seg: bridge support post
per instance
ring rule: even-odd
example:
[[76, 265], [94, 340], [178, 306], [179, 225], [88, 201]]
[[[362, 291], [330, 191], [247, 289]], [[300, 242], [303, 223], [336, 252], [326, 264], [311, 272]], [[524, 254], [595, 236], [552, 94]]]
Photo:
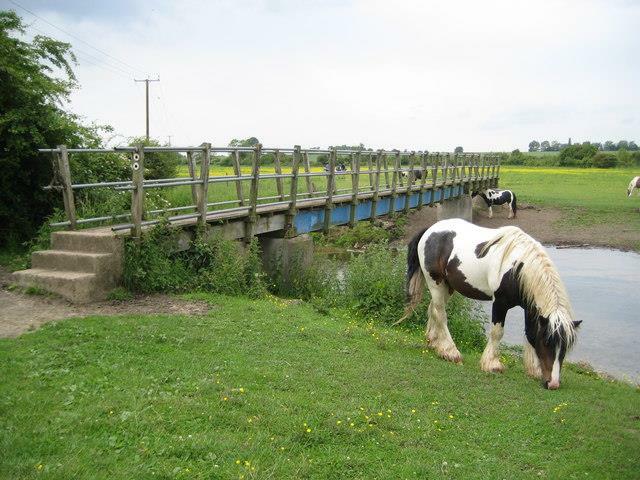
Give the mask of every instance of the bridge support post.
[[461, 218], [471, 222], [473, 218], [472, 211], [472, 200], [470, 194], [464, 194], [459, 197], [447, 200], [438, 204], [436, 213], [438, 221], [453, 218]]
[[258, 236], [262, 254], [262, 261], [264, 270], [269, 276], [271, 281], [279, 285], [279, 287], [285, 291], [290, 290], [295, 283], [301, 279], [301, 273], [305, 271], [310, 267], [313, 260], [313, 241], [309, 235], [305, 234], [292, 238], [283, 238], [264, 235]]

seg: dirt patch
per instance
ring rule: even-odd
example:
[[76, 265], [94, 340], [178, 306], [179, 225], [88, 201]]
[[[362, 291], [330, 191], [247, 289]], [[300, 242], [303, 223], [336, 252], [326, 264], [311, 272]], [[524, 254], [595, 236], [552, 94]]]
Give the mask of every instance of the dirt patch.
[[[532, 205], [524, 204], [520, 206], [516, 218], [508, 219], [508, 208], [494, 207], [494, 213], [493, 218], [488, 218], [488, 209], [474, 202], [474, 223], [483, 227], [496, 228], [508, 225], [516, 225], [543, 244], [565, 246], [593, 246], [613, 248], [624, 250], [636, 250], [640, 244], [640, 240], [637, 231], [624, 224], [613, 224], [578, 226], [565, 226], [560, 224], [565, 214], [561, 209], [543, 208]], [[426, 207], [419, 211], [414, 211], [410, 215], [405, 234], [402, 240], [406, 244], [422, 229], [436, 222], [436, 207]]]
[[58, 297], [37, 295], [29, 295], [16, 291], [10, 291], [6, 289], [10, 274], [5, 270], [0, 269], [0, 337], [15, 337], [27, 331], [34, 330], [46, 323], [67, 318], [100, 315], [108, 316], [134, 314], [204, 315], [210, 310], [210, 306], [204, 301], [189, 301], [166, 295], [141, 295], [125, 301], [106, 301], [85, 305], [74, 305]]

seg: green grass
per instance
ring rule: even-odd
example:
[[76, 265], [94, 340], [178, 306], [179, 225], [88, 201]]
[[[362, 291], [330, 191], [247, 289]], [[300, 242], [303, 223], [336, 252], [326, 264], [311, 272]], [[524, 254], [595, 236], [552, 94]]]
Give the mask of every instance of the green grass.
[[637, 210], [640, 206], [639, 197], [628, 198], [626, 192], [627, 185], [637, 170], [631, 169], [590, 169], [559, 167], [527, 167], [505, 166], [501, 168], [500, 187], [515, 190], [519, 200], [541, 206], [560, 208], [565, 211], [564, 224], [576, 226], [586, 226], [598, 224], [624, 224], [640, 232], [640, 216]]
[[464, 366], [449, 364], [424, 351], [418, 333], [351, 321], [341, 315], [321, 315], [307, 305], [273, 298], [264, 300], [193, 295], [215, 303], [209, 316], [136, 316], [76, 318], [48, 325], [36, 332], [0, 341], [0, 477], [9, 479], [40, 478], [277, 478], [484, 478], [638, 478], [639, 468], [640, 391], [633, 387], [580, 374], [578, 369], [565, 369], [562, 389], [552, 392], [525, 377], [520, 362], [507, 357], [508, 370], [503, 376], [479, 372], [477, 354], [467, 354]]

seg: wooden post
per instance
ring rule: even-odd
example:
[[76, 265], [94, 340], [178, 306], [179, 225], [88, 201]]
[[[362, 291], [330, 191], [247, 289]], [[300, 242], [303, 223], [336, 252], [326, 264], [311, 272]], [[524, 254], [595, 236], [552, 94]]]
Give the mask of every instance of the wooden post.
[[[276, 175], [282, 175], [281, 164], [280, 151], [276, 149], [274, 153], [274, 166]], [[278, 196], [280, 201], [284, 201], [283, 181], [281, 177], [276, 177], [276, 185]]]
[[483, 189], [487, 188], [486, 181], [486, 172], [485, 167], [486, 169], [486, 164], [485, 155], [481, 153], [481, 184]]
[[480, 189], [480, 177], [479, 168], [480, 154], [476, 154], [475, 156], [474, 163], [474, 181], [475, 189], [476, 191]]
[[242, 175], [239, 155], [239, 151], [237, 149], [232, 152], [233, 158], [233, 166], [235, 175], [239, 178], [235, 182], [238, 201], [240, 206], [244, 206], [245, 204], [244, 198], [242, 181], [240, 178]]
[[[309, 198], [313, 197], [314, 189], [311, 177], [307, 175], [305, 178], [306, 178], [306, 183], [308, 195], [307, 194], [308, 198]], [[309, 159], [307, 151], [306, 150], [303, 154], [304, 166], [304, 170], [306, 174], [309, 174], [311, 171]]]
[[136, 147], [136, 151], [132, 155], [132, 186], [133, 184], [131, 207], [131, 221], [133, 225], [131, 232], [131, 236], [139, 242], [141, 237], [141, 225], [144, 209], [144, 191], [143, 187], [144, 177], [144, 148], [142, 144]]
[[387, 154], [385, 152], [383, 155], [383, 166], [385, 177], [385, 189], [389, 190], [390, 186], [388, 168]]
[[286, 236], [290, 237], [295, 235], [294, 220], [297, 211], [296, 206], [298, 190], [298, 178], [299, 166], [301, 162], [301, 147], [297, 144], [294, 148], [292, 160], [292, 174], [290, 188], [290, 198], [289, 207], [285, 221], [286, 225], [285, 226]]
[[69, 228], [73, 230], [76, 228], [77, 223], [74, 194], [72, 187], [72, 183], [67, 148], [63, 145], [59, 145], [58, 148], [60, 151], [57, 158], [58, 162], [58, 171], [62, 187], [64, 207], [67, 219], [70, 223]]
[[435, 154], [433, 159], [432, 174], [432, 187], [431, 196], [429, 204], [430, 206], [434, 204], [437, 188], [436, 186], [437, 182], [438, 172], [439, 154]]
[[396, 152], [394, 160], [394, 166], [392, 174], [391, 193], [391, 203], [390, 214], [395, 216], [396, 209], [397, 191], [396, 193], [397, 187], [397, 181], [399, 174], [401, 160], [400, 156], [400, 152]]
[[382, 158], [383, 155], [382, 150], [379, 150], [376, 159], [376, 165], [375, 182], [373, 186], [373, 194], [371, 207], [370, 220], [372, 222], [374, 222], [376, 217], [377, 205], [379, 194], [380, 174]]
[[[192, 151], [187, 151], [187, 163], [190, 177], [192, 181], [197, 180], [196, 171], [196, 162]], [[191, 185], [192, 199], [193, 205], [197, 207], [199, 203], [198, 198], [198, 187], [195, 183]]]
[[209, 176], [211, 153], [211, 143], [203, 143], [204, 151], [202, 157], [200, 176], [200, 181], [202, 182], [199, 186], [199, 191], [197, 208], [199, 214], [198, 223], [200, 227], [205, 227], [207, 224], [208, 196]]
[[368, 156], [367, 162], [368, 164], [369, 178], [370, 190], [373, 191], [374, 189], [374, 176], [372, 164], [372, 160], [373, 152], [370, 152]]
[[327, 178], [327, 182], [326, 199], [324, 211], [324, 233], [326, 233], [330, 230], [333, 205], [332, 200], [335, 188], [335, 170], [337, 154], [335, 147], [332, 147], [329, 158], [329, 174]]
[[500, 176], [500, 166], [501, 160], [499, 156], [497, 159], [497, 168], [496, 175], [495, 186], [498, 187], [498, 184]]
[[252, 163], [252, 174], [249, 201], [249, 208], [248, 217], [245, 224], [245, 237], [244, 239], [245, 243], [250, 243], [255, 233], [255, 225], [257, 221], [257, 202], [259, 186], [259, 175], [262, 144], [257, 144], [254, 149], [254, 153]]
[[350, 208], [350, 216], [349, 223], [350, 227], [354, 227], [356, 223], [356, 213], [358, 202], [359, 187], [360, 177], [360, 167], [361, 153], [357, 152], [354, 156], [352, 153], [352, 197]]
[[412, 151], [409, 158], [409, 171], [407, 177], [407, 185], [405, 197], [404, 211], [406, 215], [410, 209], [410, 199], [412, 192], [412, 187], [414, 183], [414, 178], [415, 156], [415, 151]]
[[449, 164], [449, 158], [450, 154], [446, 154], [442, 167], [442, 177], [441, 198], [441, 202], [443, 202], [445, 198], [445, 192], [447, 179], [447, 175]]
[[424, 200], [423, 198], [426, 185], [427, 176], [426, 159], [428, 155], [427, 153], [420, 153], [420, 166], [422, 174], [421, 179], [420, 185], [419, 198], [417, 208], [420, 209], [422, 208]]
[[452, 156], [452, 164], [450, 169], [451, 171], [452, 193], [454, 191], [453, 190], [456, 186], [458, 182], [457, 181], [457, 168], [459, 157], [459, 155], [454, 153]]

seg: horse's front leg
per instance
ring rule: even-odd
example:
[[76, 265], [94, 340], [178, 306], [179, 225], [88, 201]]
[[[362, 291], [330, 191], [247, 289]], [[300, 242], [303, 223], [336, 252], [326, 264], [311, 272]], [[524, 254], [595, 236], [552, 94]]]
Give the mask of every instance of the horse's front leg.
[[435, 350], [438, 355], [446, 360], [458, 363], [462, 361], [462, 357], [453, 340], [448, 329], [447, 323], [446, 304], [450, 296], [448, 286], [443, 282], [439, 285], [434, 282], [428, 284], [431, 295], [431, 301], [429, 305], [428, 312], [429, 318], [427, 324], [426, 335], [429, 346]]
[[489, 205], [489, 218], [492, 218], [493, 216], [492, 205]]
[[488, 337], [488, 341], [480, 361], [481, 370], [488, 372], [503, 372], [505, 368], [499, 358], [499, 345], [504, 333], [504, 325], [506, 314], [508, 309], [503, 305], [494, 301], [492, 309], [492, 327]]

